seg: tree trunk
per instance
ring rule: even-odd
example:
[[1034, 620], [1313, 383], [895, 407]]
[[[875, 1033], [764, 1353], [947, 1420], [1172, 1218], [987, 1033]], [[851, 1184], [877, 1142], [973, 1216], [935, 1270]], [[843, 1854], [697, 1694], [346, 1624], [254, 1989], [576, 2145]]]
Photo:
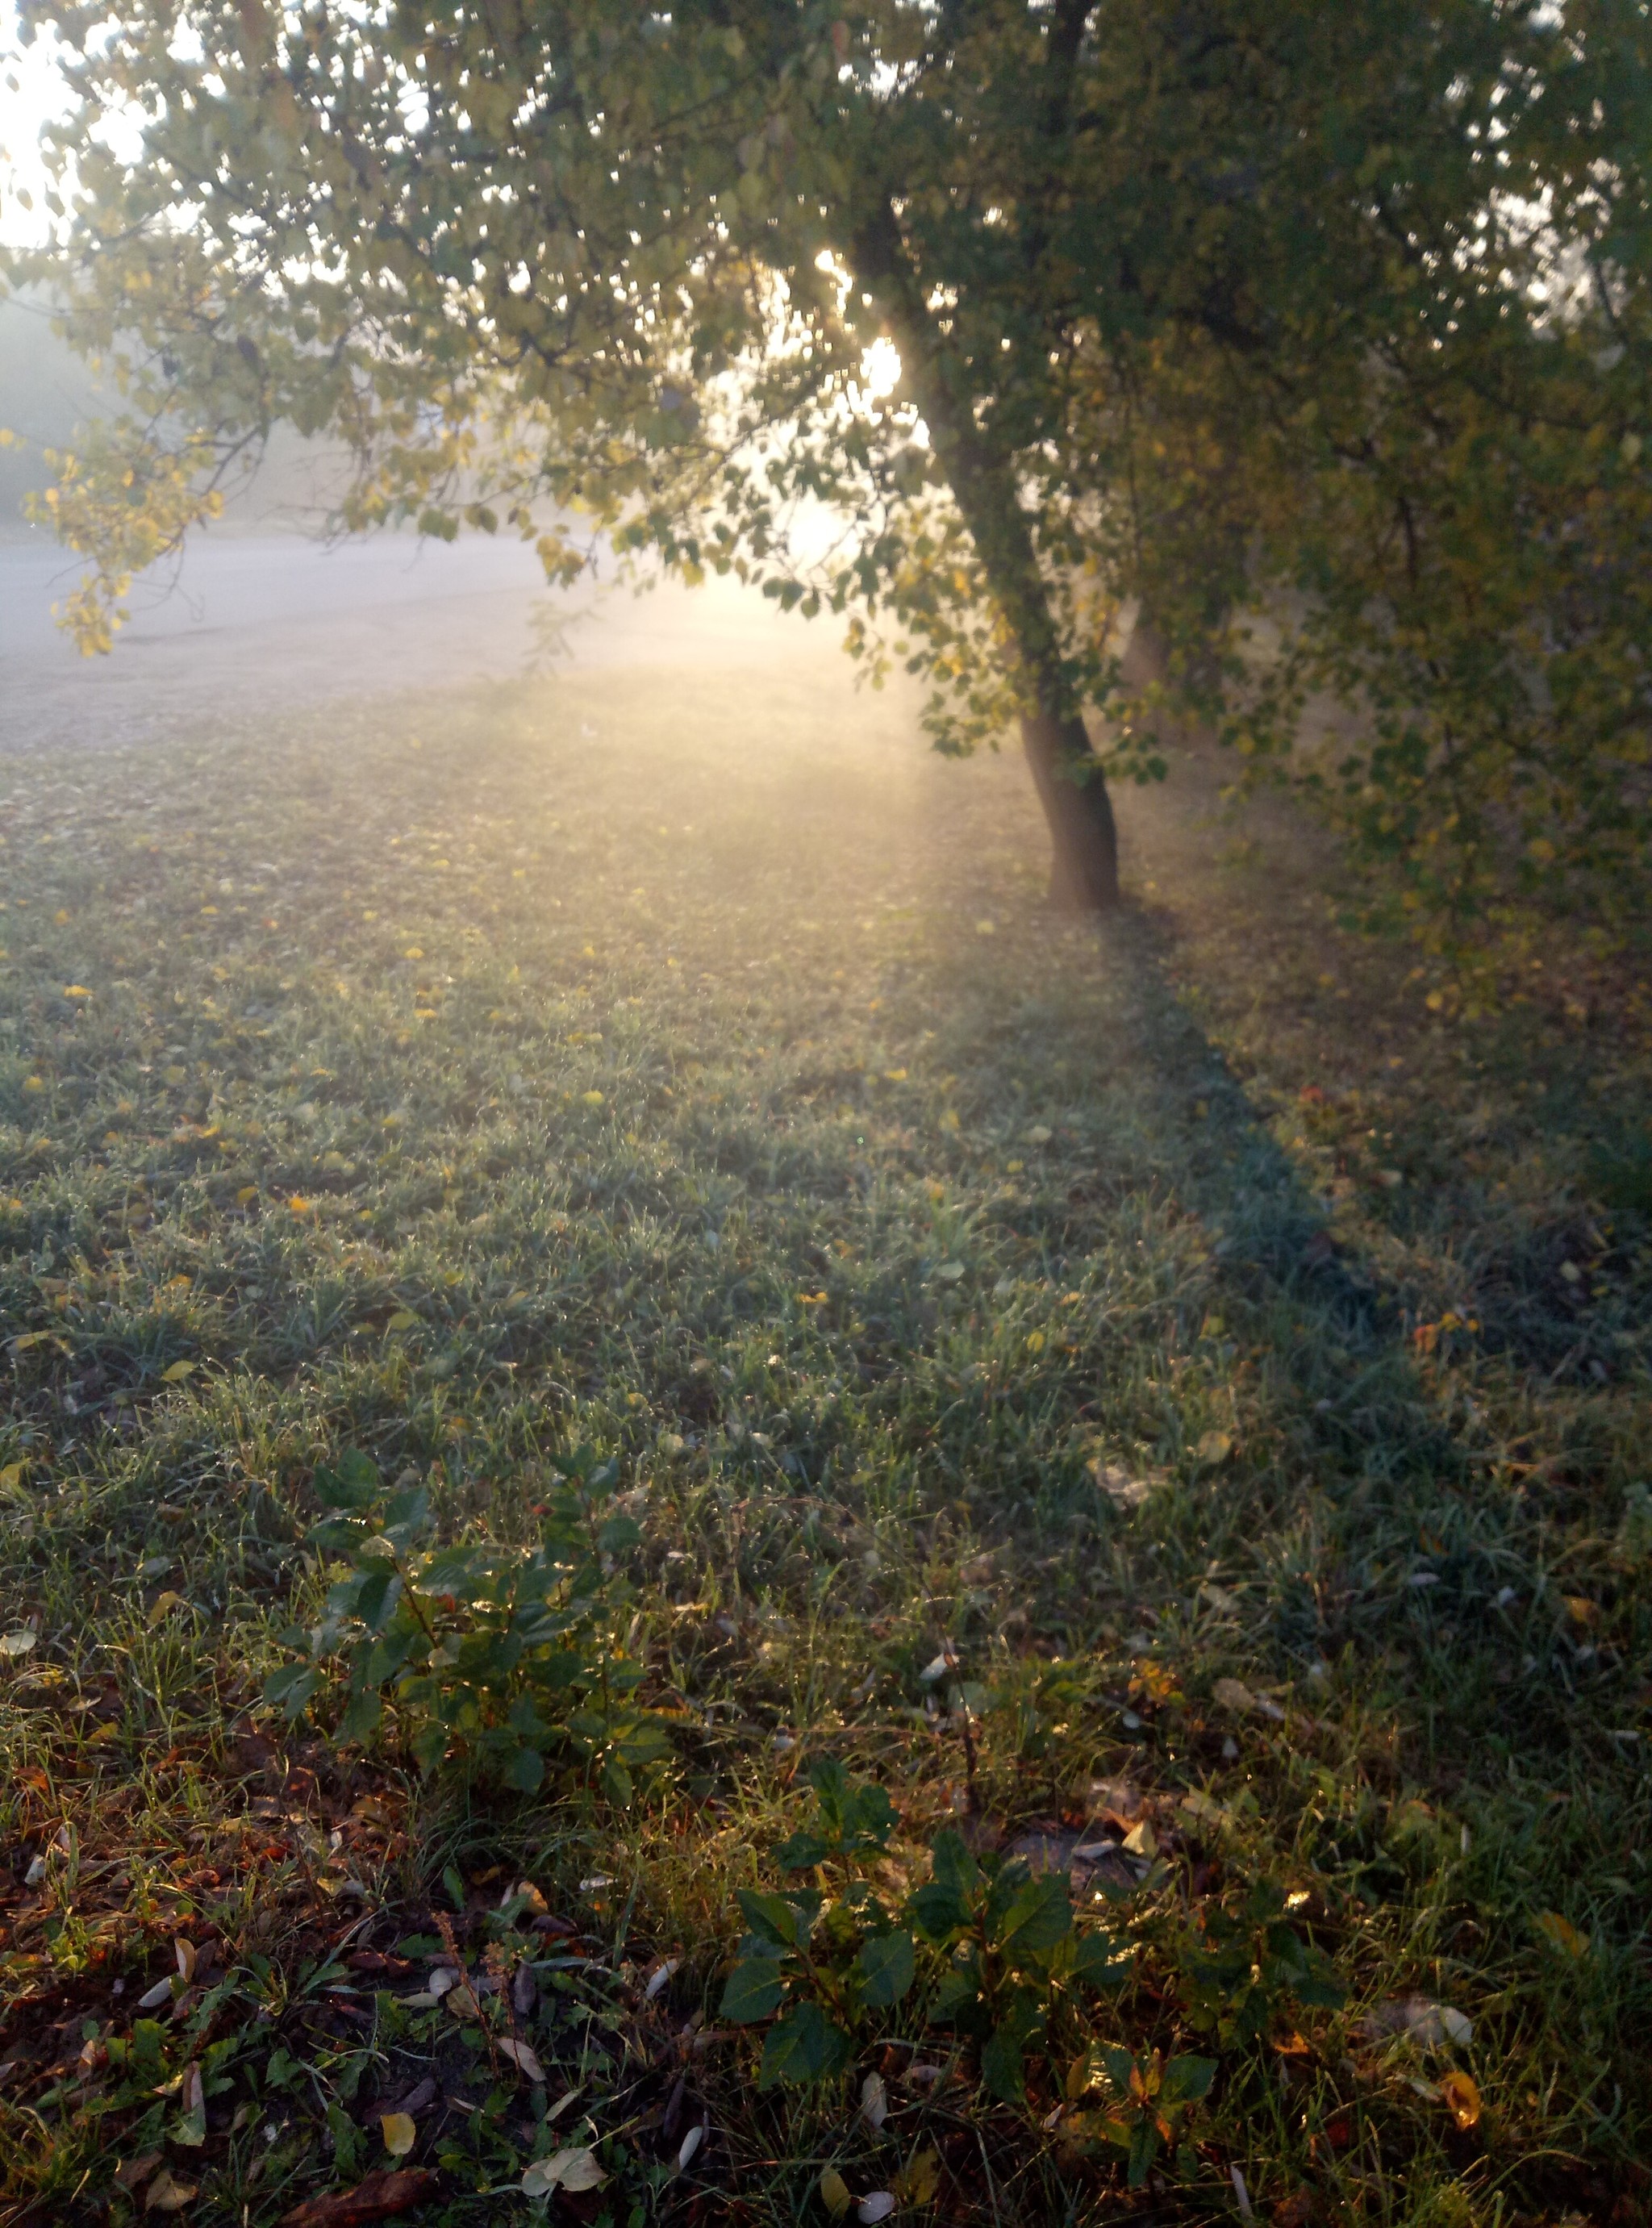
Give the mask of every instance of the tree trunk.
[[1081, 719], [1040, 711], [1021, 715], [1022, 744], [1050, 832], [1053, 848], [1050, 899], [1060, 910], [1075, 912], [1108, 912], [1119, 903], [1116, 826], [1105, 782]]
[[1051, 900], [1066, 909], [1091, 912], [1113, 910], [1119, 902], [1116, 829], [1105, 781], [1074, 697], [1031, 525], [1018, 497], [1015, 461], [979, 429], [968, 398], [968, 382], [933, 320], [906, 252], [893, 205], [887, 199], [855, 235], [850, 259], [857, 279], [879, 302], [900, 351], [906, 384], [919, 406], [988, 581], [993, 599], [1015, 643], [1023, 745], [1053, 842]]

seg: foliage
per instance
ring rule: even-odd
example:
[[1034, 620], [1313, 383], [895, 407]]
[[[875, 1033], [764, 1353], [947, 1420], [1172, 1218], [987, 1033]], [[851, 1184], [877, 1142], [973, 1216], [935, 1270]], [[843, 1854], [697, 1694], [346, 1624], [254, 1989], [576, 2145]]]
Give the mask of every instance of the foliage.
[[746, 2025], [784, 2011], [765, 2037], [759, 2084], [818, 2082], [844, 2071], [853, 2058], [855, 2026], [904, 2001], [918, 1976], [920, 1943], [936, 1954], [925, 1962], [938, 1969], [926, 1993], [931, 2022], [952, 2027], [978, 2046], [984, 2086], [1008, 2103], [1023, 2098], [1025, 2051], [1044, 2045], [1053, 2002], [1073, 1987], [1118, 1988], [1129, 1975], [1131, 1961], [1098, 1932], [1076, 1930], [1066, 1880], [1034, 1875], [1024, 1860], [971, 1853], [957, 1831], [941, 1831], [930, 1849], [930, 1877], [894, 1907], [863, 1874], [866, 1865], [885, 1851], [896, 1821], [887, 1794], [874, 1784], [854, 1785], [837, 1760], [823, 1758], [810, 1768], [816, 1815], [776, 1853], [784, 1869], [842, 1871], [842, 1883], [834, 1898], [814, 1888], [739, 1893], [747, 1927], [721, 1998], [721, 2014]]
[[1079, 2111], [1066, 2122], [1070, 2141], [1100, 2140], [1126, 2154], [1128, 2186], [1136, 2189], [1144, 2184], [1162, 2147], [1176, 2143], [1192, 2107], [1208, 2096], [1218, 2070], [1216, 2061], [1188, 2053], [1164, 2058], [1158, 2051], [1140, 2058], [1124, 2046], [1103, 2045], [1075, 2061], [1068, 2077], [1068, 2093], [1081, 2097], [1099, 2077], [1111, 2090], [1111, 2101], [1101, 2111]]
[[1253, 1882], [1232, 1910], [1213, 1901], [1203, 1905], [1181, 1946], [1177, 1962], [1179, 1988], [1192, 2027], [1213, 2036], [1225, 2049], [1264, 2040], [1287, 2005], [1335, 2009], [1344, 2001], [1346, 1991], [1326, 1956], [1304, 1938], [1287, 1914], [1287, 1898], [1276, 1882]]
[[[173, 542], [283, 420], [348, 444], [359, 468], [342, 522], [517, 531], [566, 581], [605, 542], [694, 579], [733, 569], [790, 607], [837, 612], [877, 675], [902, 661], [931, 685], [926, 721], [944, 748], [996, 739], [1012, 714], [1060, 732], [1040, 778], [1058, 829], [1100, 782], [1079, 714], [1109, 712], [1111, 766], [1148, 778], [1189, 713], [1219, 711], [1255, 763], [1308, 744], [1304, 778], [1430, 920], [1557, 887], [1603, 905], [1642, 853], [1646, 829], [1648, 35], [1643, 10], [1608, 0], [1552, 10], [1403, 0], [1329, 11], [1311, 0], [921, 8], [899, 0], [656, 9], [640, 0], [419, 16], [134, 0], [106, 22], [64, 1], [27, 14], [67, 43], [82, 107], [53, 138], [71, 169], [59, 251], [27, 268], [60, 290], [76, 344], [112, 356], [131, 406], [114, 433], [63, 468], [55, 520], [96, 568], [67, 614], [88, 647], [105, 646], [134, 565]], [[1117, 623], [1140, 597], [1159, 670], [1124, 680]], [[1335, 745], [1316, 749], [1312, 714], [1327, 690], [1341, 707]], [[111, 112], [142, 126], [118, 140], [94, 128]]]
[[323, 1683], [322, 1664], [341, 1657], [348, 1667], [349, 1698], [339, 1724], [343, 1738], [367, 1742], [378, 1732], [383, 1696], [393, 1699], [405, 1745], [424, 1771], [453, 1757], [526, 1795], [541, 1788], [549, 1757], [618, 1805], [634, 1798], [637, 1776], [657, 1768], [671, 1753], [662, 1722], [631, 1700], [645, 1670], [622, 1651], [616, 1623], [632, 1599], [617, 1565], [641, 1540], [635, 1519], [611, 1506], [618, 1467], [582, 1449], [561, 1459], [546, 1502], [540, 1544], [516, 1551], [480, 1542], [426, 1549], [418, 1545], [430, 1527], [429, 1494], [417, 1482], [388, 1493], [375, 1466], [356, 1450], [314, 1473], [315, 1496], [335, 1513], [307, 1535], [311, 1547], [351, 1566], [330, 1588], [320, 1624], [285, 1636], [308, 1655], [270, 1674], [264, 1698], [296, 1719]]

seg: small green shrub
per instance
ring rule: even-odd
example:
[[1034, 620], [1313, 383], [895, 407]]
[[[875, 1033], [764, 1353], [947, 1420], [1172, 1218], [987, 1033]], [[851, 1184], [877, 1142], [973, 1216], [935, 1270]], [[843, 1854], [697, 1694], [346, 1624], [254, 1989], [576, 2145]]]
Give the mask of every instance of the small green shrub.
[[308, 1534], [308, 1546], [349, 1566], [329, 1590], [324, 1620], [310, 1633], [295, 1627], [283, 1637], [303, 1654], [270, 1675], [264, 1699], [296, 1719], [321, 1687], [330, 1666], [345, 1672], [349, 1695], [337, 1727], [341, 1737], [367, 1743], [379, 1734], [387, 1699], [394, 1710], [404, 1744], [426, 1773], [445, 1760], [525, 1794], [539, 1789], [549, 1768], [572, 1774], [618, 1805], [631, 1799], [638, 1774], [658, 1769], [671, 1754], [664, 1725], [633, 1699], [644, 1673], [618, 1636], [632, 1597], [618, 1562], [641, 1539], [636, 1521], [611, 1506], [618, 1468], [583, 1450], [567, 1457], [547, 1503], [540, 1543], [520, 1548], [488, 1544], [422, 1545], [432, 1526], [425, 1489], [387, 1489], [374, 1463], [356, 1450], [315, 1475], [315, 1492], [331, 1514]]
[[982, 2082], [1003, 2102], [1022, 2101], [1026, 2052], [1046, 2043], [1056, 2007], [1076, 1988], [1122, 1986], [1133, 1960], [1102, 1932], [1077, 1929], [1065, 1879], [1035, 1876], [1022, 1860], [972, 1853], [956, 1830], [944, 1829], [931, 1845], [929, 1876], [894, 1908], [864, 1874], [868, 1864], [884, 1854], [896, 1820], [887, 1794], [874, 1784], [853, 1785], [836, 1759], [814, 1765], [815, 1815], [776, 1853], [784, 1870], [821, 1873], [826, 1886], [739, 1893], [747, 1926], [723, 1994], [721, 2015], [742, 2024], [781, 2015], [766, 2036], [759, 2084], [819, 2082], [846, 2070], [868, 2019], [906, 1998], [922, 1973], [929, 2020], [979, 2045]]
[[1346, 1992], [1325, 1954], [1303, 1940], [1288, 1915], [1285, 1894], [1277, 1883], [1261, 1879], [1251, 1885], [1234, 1910], [1208, 1903], [1175, 1943], [1173, 1951], [1186, 2017], [1194, 2031], [1213, 2035], [1223, 2049], [1255, 2044], [1266, 2035], [1279, 2014], [1289, 2006], [1334, 2009], [1343, 2002]]

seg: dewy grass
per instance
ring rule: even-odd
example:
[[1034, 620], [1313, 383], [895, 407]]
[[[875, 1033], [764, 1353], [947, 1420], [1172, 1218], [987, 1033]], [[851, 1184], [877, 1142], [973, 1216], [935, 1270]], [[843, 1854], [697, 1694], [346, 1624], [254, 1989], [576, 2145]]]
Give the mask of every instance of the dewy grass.
[[[175, 739], [75, 761], [10, 760], [0, 782], [0, 1311], [3, 1311], [0, 2166], [10, 2218], [262, 2222], [384, 2171], [429, 2220], [825, 2221], [837, 2203], [957, 2221], [1207, 2220], [1631, 2221], [1645, 2217], [1649, 1704], [1648, 1219], [1639, 1191], [1645, 1037], [1564, 989], [1476, 1021], [1330, 924], [1314, 876], [1220, 859], [1200, 786], [1136, 803], [1137, 904], [1099, 932], [1051, 919], [1018, 768], [921, 761], [899, 700], [848, 699], [829, 665], [780, 673], [609, 675]], [[618, 1461], [618, 1502], [640, 1529], [626, 1641], [676, 1759], [621, 1807], [567, 1785], [528, 1798], [414, 1771], [397, 1744], [330, 1745], [342, 1690], [291, 1730], [260, 1694], [326, 1591], [312, 1473], [353, 1454], [428, 1490], [440, 1539], [529, 1542], [573, 1448]], [[874, 1879], [892, 1908], [924, 1876], [938, 1831], [1070, 1879], [1082, 1927], [1106, 1929], [1129, 1977], [1028, 2039], [1021, 2096], [982, 2083], [978, 2038], [934, 2020], [933, 1976], [857, 2034], [850, 2072], [755, 2092], [763, 2032], [718, 2018], [747, 1890], [772, 1891], [820, 1758], [888, 1790], [898, 1821]], [[1119, 2052], [1219, 2062], [1133, 2193], [1106, 2130]], [[1343, 2001], [1303, 2001], [1274, 1926], [1329, 1963]]]

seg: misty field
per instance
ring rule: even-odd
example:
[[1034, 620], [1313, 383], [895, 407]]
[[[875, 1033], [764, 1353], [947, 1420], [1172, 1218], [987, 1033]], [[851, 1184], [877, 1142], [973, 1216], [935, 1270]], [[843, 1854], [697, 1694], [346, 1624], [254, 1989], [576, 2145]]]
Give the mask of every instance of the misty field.
[[[1226, 823], [1208, 767], [1122, 802], [1131, 905], [1112, 925], [1071, 926], [1043, 906], [1044, 849], [1020, 764], [925, 757], [906, 697], [861, 695], [812, 652], [788, 670], [596, 675], [197, 728], [164, 742], [0, 768], [0, 2185], [8, 2219], [343, 2224], [407, 2204], [429, 2222], [876, 2221], [1636, 2222], [1648, 2218], [1652, 1527], [1647, 1380], [1652, 1250], [1644, 992], [1553, 951], [1525, 964], [1479, 1015], [1412, 954], [1340, 930], [1303, 842]], [[590, 1520], [578, 1629], [603, 1657], [562, 1720], [446, 1706], [349, 1649], [383, 1569], [437, 1547], [504, 1551]], [[459, 1578], [426, 1587], [452, 1627], [431, 1678], [503, 1696], [516, 1659], [470, 1657]], [[362, 1546], [378, 1482], [404, 1506]]]

